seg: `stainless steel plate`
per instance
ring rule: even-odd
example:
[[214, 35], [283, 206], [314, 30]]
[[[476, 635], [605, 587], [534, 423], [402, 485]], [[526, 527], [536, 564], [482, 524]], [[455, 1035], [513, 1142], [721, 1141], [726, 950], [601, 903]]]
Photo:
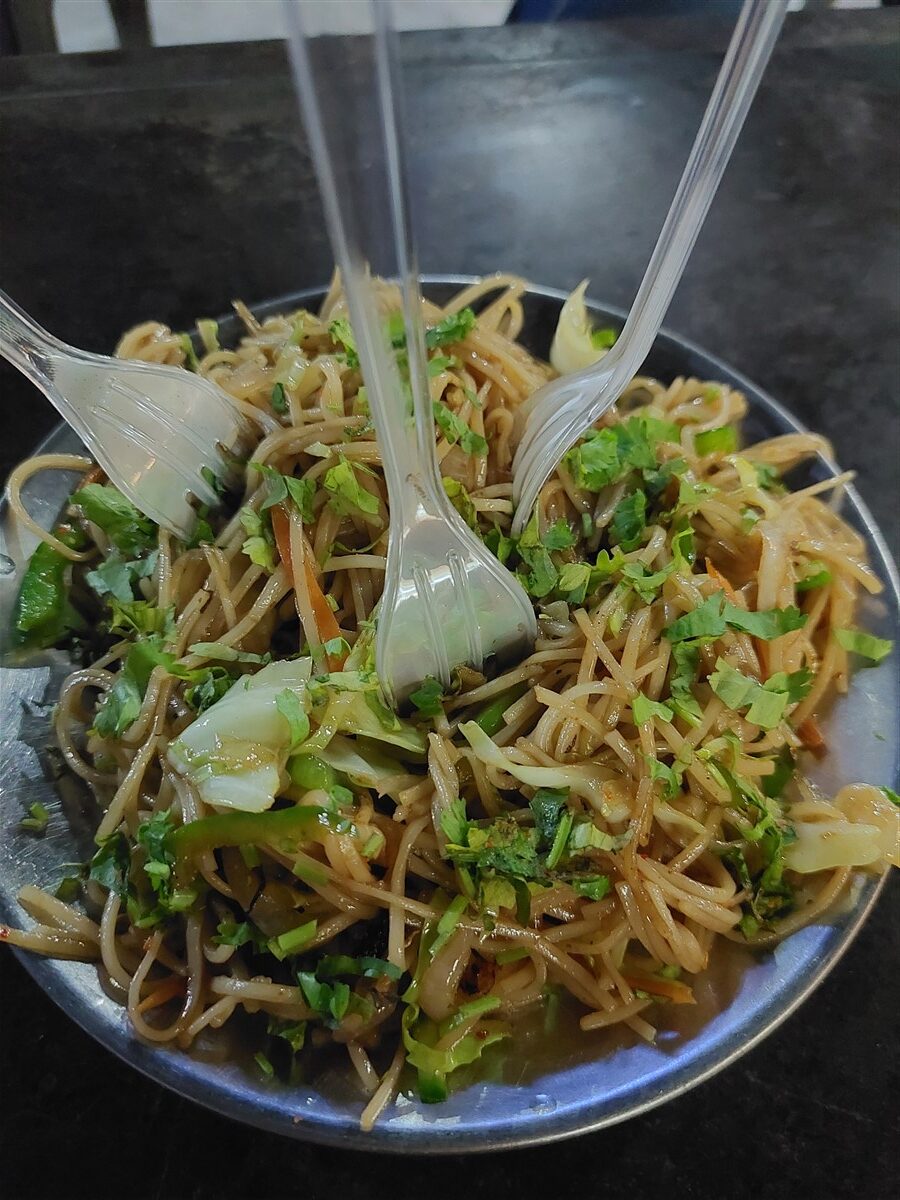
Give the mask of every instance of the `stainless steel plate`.
[[[486, 1072], [463, 1079], [446, 1104], [427, 1107], [405, 1093], [371, 1134], [361, 1135], [357, 1122], [363, 1101], [348, 1070], [325, 1061], [307, 1084], [291, 1087], [264, 1079], [239, 1056], [222, 1061], [215, 1051], [190, 1055], [151, 1047], [134, 1036], [122, 1009], [103, 992], [93, 966], [20, 955], [23, 965], [56, 1003], [101, 1043], [153, 1079], [230, 1117], [298, 1138], [370, 1149], [420, 1152], [482, 1150], [548, 1141], [616, 1123], [676, 1096], [717, 1072], [769, 1033], [809, 995], [845, 951], [878, 895], [879, 883], [861, 875], [843, 906], [828, 919], [794, 934], [772, 952], [754, 958], [745, 951], [726, 949], [699, 985], [697, 1008], [664, 1013], [657, 1045], [636, 1044], [619, 1033], [571, 1037], [572, 1016], [563, 1014], [558, 1029], [547, 1037], [539, 1014], [524, 1024], [514, 1043], [488, 1061]], [[14, 897], [24, 883], [56, 886], [64, 863], [83, 860], [91, 850], [89, 803], [76, 787], [58, 790], [48, 776], [49, 712], [68, 665], [63, 654], [51, 650], [20, 661], [8, 658], [0, 673], [0, 919], [18, 924], [23, 918]], [[877, 668], [859, 671], [824, 723], [831, 752], [811, 773], [828, 790], [853, 780], [896, 784], [900, 762], [900, 737], [896, 719], [900, 689], [896, 655]], [[665, 381], [682, 374], [726, 382], [744, 391], [750, 404], [745, 437], [754, 440], [803, 428], [781, 406], [729, 367], [675, 335], [662, 333], [648, 359], [648, 372]], [[870, 514], [850, 487], [844, 513], [866, 538], [873, 567], [888, 586], [881, 598], [864, 600], [859, 622], [879, 636], [898, 637], [900, 601], [896, 571]], [[5, 504], [0, 515], [0, 626], [5, 634], [21, 573], [34, 541], [13, 528]], [[546, 356], [564, 293], [532, 288], [527, 301], [524, 344]], [[52, 524], [74, 481], [71, 476], [43, 473], [25, 495], [32, 513], [46, 526]], [[53, 814], [47, 837], [35, 840], [17, 830], [24, 808], [40, 799]], [[322, 291], [309, 291], [259, 305], [258, 313], [316, 305]], [[62, 426], [45, 441], [43, 450], [76, 452], [79, 441]], [[835, 472], [836, 467], [820, 457], [797, 474], [797, 487]], [[471, 279], [434, 276], [426, 289], [440, 299]], [[622, 324], [622, 312], [594, 303], [592, 313], [600, 324]], [[233, 320], [220, 323], [224, 339], [237, 334]]]

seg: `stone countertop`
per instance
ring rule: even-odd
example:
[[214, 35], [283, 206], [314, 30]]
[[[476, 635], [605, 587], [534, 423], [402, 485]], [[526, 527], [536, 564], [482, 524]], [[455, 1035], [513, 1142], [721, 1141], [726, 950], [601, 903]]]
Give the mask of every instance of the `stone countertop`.
[[[898, 1084], [894, 1030], [898, 933], [890, 912], [896, 882], [840, 966], [796, 1016], [729, 1070], [677, 1101], [617, 1128], [555, 1146], [464, 1160], [390, 1159], [304, 1146], [228, 1123], [165, 1092], [115, 1060], [64, 1019], [9, 956], [0, 956], [0, 1078], [3, 1176], [9, 1197], [81, 1196], [141, 1199], [304, 1196], [505, 1196], [520, 1188], [535, 1196], [589, 1188], [612, 1198], [665, 1192], [679, 1197], [890, 1195], [899, 1164], [891, 1130]], [[283, 49], [275, 42], [117, 54], [25, 58], [0, 62], [0, 248], [3, 288], [58, 335], [86, 348], [108, 351], [124, 327], [153, 316], [180, 328], [239, 297], [251, 302], [325, 281], [332, 267], [314, 181], [297, 123]], [[887, 11], [791, 16], [666, 323], [747, 374], [834, 443], [839, 463], [859, 470], [859, 489], [898, 555], [900, 224], [898, 220], [900, 19]], [[509, 269], [546, 285], [570, 288], [587, 274], [595, 297], [627, 307], [640, 279], [715, 76], [729, 29], [707, 18], [424, 33], [402, 39], [413, 118], [412, 183], [423, 271], [475, 273]], [[56, 422], [52, 410], [5, 363], [0, 365], [6, 432], [0, 452], [2, 475]]]

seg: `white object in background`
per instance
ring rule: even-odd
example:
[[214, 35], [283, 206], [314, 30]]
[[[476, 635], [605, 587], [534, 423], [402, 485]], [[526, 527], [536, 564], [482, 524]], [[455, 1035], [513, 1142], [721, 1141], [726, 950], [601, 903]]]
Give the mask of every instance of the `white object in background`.
[[[153, 44], [157, 46], [279, 39], [286, 36], [281, 0], [146, 0]], [[495, 26], [505, 24], [514, 0], [391, 0], [395, 27], [401, 30]], [[61, 52], [81, 52], [118, 49], [118, 38], [107, 0], [54, 0], [53, 16]], [[310, 25], [316, 33], [354, 34], [366, 30], [366, 0], [315, 0]]]

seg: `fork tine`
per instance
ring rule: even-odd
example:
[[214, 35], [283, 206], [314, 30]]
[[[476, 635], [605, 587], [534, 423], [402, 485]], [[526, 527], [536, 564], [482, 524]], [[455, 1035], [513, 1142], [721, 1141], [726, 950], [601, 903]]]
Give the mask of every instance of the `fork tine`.
[[177, 476], [182, 480], [185, 492], [191, 492], [204, 503], [214, 505], [218, 503], [218, 496], [198, 472], [189, 469], [167, 445], [155, 440], [142, 429], [136, 426], [126, 427], [119, 416], [105, 408], [95, 405], [89, 411], [99, 424], [104, 425], [111, 433], [138, 445], [147, 454], [149, 461], [160, 460]]
[[458, 551], [452, 550], [447, 555], [448, 564], [455, 589], [457, 602], [464, 612], [469, 651], [468, 660], [476, 670], [481, 670], [484, 662], [484, 651], [481, 630], [474, 607], [465, 563]]

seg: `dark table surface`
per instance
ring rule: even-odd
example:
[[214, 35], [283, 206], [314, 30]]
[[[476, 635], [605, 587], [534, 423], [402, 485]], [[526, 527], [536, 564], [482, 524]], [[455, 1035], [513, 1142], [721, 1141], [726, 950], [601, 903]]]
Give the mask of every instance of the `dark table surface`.
[[[135, 1075], [66, 1021], [8, 954], [0, 956], [0, 1178], [9, 1197], [180, 1198], [307, 1196], [506, 1196], [590, 1192], [617, 1196], [889, 1196], [898, 1169], [896, 1014], [898, 947], [895, 882], [843, 962], [798, 1014], [737, 1064], [678, 1101], [609, 1131], [554, 1146], [468, 1160], [398, 1160], [309, 1147], [231, 1124]], [[326, 280], [332, 266], [307, 153], [297, 129], [283, 49], [276, 43], [119, 53], [0, 62], [0, 250], [3, 287], [58, 335], [86, 348], [110, 350], [122, 328], [152, 316], [182, 328], [195, 316], [221, 312], [235, 296], [251, 302]], [[860, 470], [859, 486], [897, 555], [900, 266], [898, 99], [900, 79], [900, 13], [885, 11], [791, 16], [666, 323], [742, 370], [834, 442], [839, 463]], [[569, 288], [589, 274], [594, 296], [626, 307], [633, 296], [703, 110], [729, 32], [711, 13], [699, 21], [630, 21], [414, 35], [404, 39], [413, 116], [413, 185], [423, 270], [470, 273], [511, 269], [541, 283]], [[2, 363], [2, 474], [55, 423], [51, 407]]]

